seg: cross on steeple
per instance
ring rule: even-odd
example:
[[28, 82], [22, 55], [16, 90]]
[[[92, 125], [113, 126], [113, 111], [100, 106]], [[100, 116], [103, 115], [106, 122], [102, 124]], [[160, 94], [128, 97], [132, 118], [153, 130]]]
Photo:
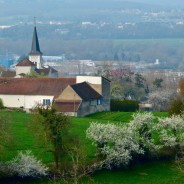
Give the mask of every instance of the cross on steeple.
[[34, 25], [36, 28], [36, 17], [34, 17]]

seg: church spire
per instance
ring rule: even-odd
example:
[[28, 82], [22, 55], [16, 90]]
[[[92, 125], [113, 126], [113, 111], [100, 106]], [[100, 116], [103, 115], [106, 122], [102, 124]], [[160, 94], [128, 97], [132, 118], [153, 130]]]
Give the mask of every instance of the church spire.
[[40, 50], [38, 38], [37, 33], [36, 25], [36, 21], [35, 19], [35, 24], [34, 29], [32, 43], [31, 52], [29, 54], [29, 60], [35, 64], [36, 64], [36, 68], [38, 69], [42, 68], [42, 64], [43, 60], [42, 55], [43, 55], [41, 51]]
[[33, 34], [32, 45], [30, 55], [42, 55], [42, 52], [40, 50], [38, 38], [37, 33], [36, 25], [35, 25]]

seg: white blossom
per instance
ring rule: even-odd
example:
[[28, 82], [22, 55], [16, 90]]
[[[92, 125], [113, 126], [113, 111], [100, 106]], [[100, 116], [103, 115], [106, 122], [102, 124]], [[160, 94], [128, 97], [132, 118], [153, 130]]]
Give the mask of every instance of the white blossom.
[[30, 152], [32, 151], [26, 151], [25, 153], [21, 152], [19, 152], [17, 156], [11, 161], [9, 162], [9, 166], [12, 173], [15, 174], [16, 174], [21, 177], [35, 177], [46, 176], [47, 174], [48, 168], [42, 164], [40, 160], [36, 159], [34, 155]]
[[179, 144], [180, 145], [184, 143], [184, 122], [183, 117], [182, 117], [178, 115], [172, 115], [171, 117], [163, 118], [159, 118], [159, 124], [157, 125], [158, 127], [157, 129], [159, 130], [160, 128], [160, 135], [159, 133], [160, 141], [166, 146], [172, 147]]
[[97, 147], [98, 151], [103, 155], [103, 160], [98, 164], [102, 167], [109, 168], [109, 169], [113, 166], [117, 167], [122, 165], [127, 166], [132, 159], [134, 155], [143, 154], [147, 151], [157, 151], [164, 147], [174, 147], [178, 144], [181, 144], [184, 140], [184, 122], [182, 117], [178, 116], [174, 116], [166, 118], [157, 118], [157, 120], [151, 112], [145, 112], [143, 113], [139, 113], [133, 114], [133, 120], [126, 124], [116, 124], [110, 123], [104, 124], [95, 122], [91, 123], [90, 127], [87, 129], [86, 134], [88, 138], [92, 140]]
[[148, 102], [152, 104], [153, 105], [153, 109], [157, 111], [163, 111], [168, 110], [168, 108], [170, 104], [170, 103], [176, 96], [176, 92], [172, 90], [159, 90], [161, 91], [157, 91], [150, 93], [149, 92], [148, 101]]
[[153, 140], [152, 134], [155, 133], [156, 129], [155, 130], [156, 123], [154, 122], [156, 118], [154, 116], [151, 112], [146, 112], [140, 113], [141, 112], [133, 114], [133, 119], [128, 125], [128, 127], [134, 131], [134, 135], [142, 145], [143, 146], [149, 150], [153, 150], [155, 151], [161, 148], [160, 147], [160, 146], [156, 144], [154, 138]]
[[93, 143], [97, 145], [97, 146], [100, 144], [104, 146], [98, 148], [101, 154], [105, 156], [105, 158], [100, 164], [102, 167], [109, 168], [112, 166], [128, 165], [131, 159], [132, 159], [132, 155], [133, 153], [140, 154], [144, 154], [144, 150], [140, 147], [140, 145], [136, 138], [135, 140], [134, 134], [134, 130], [133, 132], [128, 126], [124, 125], [124, 126], [112, 124], [112, 123], [105, 124], [99, 123], [92, 123], [88, 129], [87, 130], [87, 137], [91, 139], [92, 139]]

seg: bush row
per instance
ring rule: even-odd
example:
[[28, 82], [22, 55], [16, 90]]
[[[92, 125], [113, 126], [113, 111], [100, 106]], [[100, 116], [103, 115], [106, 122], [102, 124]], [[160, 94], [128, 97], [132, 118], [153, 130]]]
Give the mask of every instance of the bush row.
[[112, 99], [111, 102], [111, 111], [118, 111], [131, 112], [135, 112], [135, 111], [139, 110], [139, 102], [134, 100], [124, 100]]

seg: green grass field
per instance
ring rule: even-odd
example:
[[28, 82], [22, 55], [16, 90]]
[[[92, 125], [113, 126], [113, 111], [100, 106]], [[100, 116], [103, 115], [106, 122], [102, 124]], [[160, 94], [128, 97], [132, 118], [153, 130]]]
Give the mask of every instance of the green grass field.
[[[130, 169], [119, 170], [113, 171], [100, 171], [96, 173], [92, 176], [93, 183], [106, 184], [175, 184], [184, 184], [184, 175], [180, 173], [173, 161], [165, 161], [160, 162], [156, 161], [151, 163], [141, 164], [134, 166]], [[32, 115], [20, 112], [9, 112], [9, 116], [12, 117], [12, 122], [10, 123], [11, 129], [13, 135], [11, 148], [6, 151], [2, 156], [3, 161], [9, 160], [15, 156], [19, 150], [32, 150], [35, 156], [42, 160], [46, 164], [52, 161], [52, 156], [50, 153], [46, 153], [41, 144], [36, 144], [35, 137], [33, 132], [29, 131], [28, 126], [28, 122], [31, 121]], [[85, 131], [89, 126], [92, 121], [102, 122], [104, 123], [108, 122], [121, 123], [125, 123], [131, 120], [132, 113], [118, 112], [104, 112], [100, 113], [94, 114], [84, 118], [71, 118], [72, 124], [69, 133], [76, 136], [81, 142], [84, 146], [86, 151], [87, 157], [89, 160], [94, 158], [95, 151], [95, 147], [91, 145], [90, 140], [86, 139]], [[41, 183], [45, 184], [51, 181], [34, 181], [28, 182], [27, 180], [25, 183]], [[167, 116], [167, 113], [155, 113], [156, 116], [163, 117]], [[4, 183], [22, 183], [24, 182], [17, 182], [7, 181]], [[87, 181], [83, 180], [83, 183], [88, 183]]]

